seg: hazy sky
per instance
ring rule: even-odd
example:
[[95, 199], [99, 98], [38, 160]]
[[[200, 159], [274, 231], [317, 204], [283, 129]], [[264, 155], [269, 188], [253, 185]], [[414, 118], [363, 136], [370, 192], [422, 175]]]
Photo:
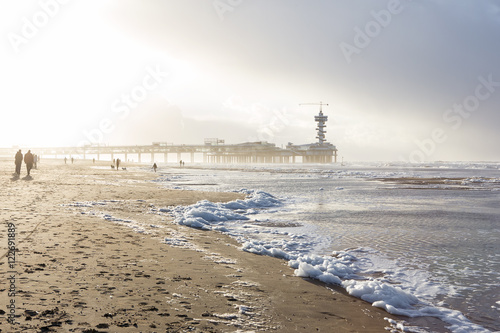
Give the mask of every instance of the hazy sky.
[[318, 112], [318, 106], [299, 106], [299, 103], [329, 103], [323, 110], [328, 117], [326, 140], [336, 145], [345, 160], [500, 160], [500, 1], [422, 1], [249, 0], [58, 0], [22, 1], [0, 0], [0, 67], [1, 109], [0, 146], [65, 146], [99, 142], [112, 145], [149, 144], [154, 141], [202, 145], [204, 138], [219, 137], [229, 143], [265, 140], [280, 145], [316, 142], [314, 117]]

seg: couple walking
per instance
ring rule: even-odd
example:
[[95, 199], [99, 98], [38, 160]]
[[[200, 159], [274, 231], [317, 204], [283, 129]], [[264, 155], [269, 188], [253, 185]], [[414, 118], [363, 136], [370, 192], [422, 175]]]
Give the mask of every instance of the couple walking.
[[[28, 177], [30, 174], [30, 172], [33, 167], [34, 161], [34, 157], [30, 150], [28, 150], [28, 151], [24, 156], [24, 161], [26, 165]], [[15, 156], [16, 174], [20, 176], [22, 161], [23, 163], [23, 155], [20, 149], [16, 154]]]

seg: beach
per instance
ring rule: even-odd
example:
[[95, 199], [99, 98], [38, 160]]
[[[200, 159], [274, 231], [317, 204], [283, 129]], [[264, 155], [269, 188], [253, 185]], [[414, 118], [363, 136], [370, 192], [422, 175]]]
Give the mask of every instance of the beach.
[[[0, 161], [1, 183], [0, 191], [2, 228], [0, 235], [0, 271], [1, 277], [0, 332], [244, 332], [261, 331], [284, 332], [385, 332], [389, 322], [384, 317], [400, 320], [384, 311], [346, 293], [344, 289], [296, 276], [284, 260], [245, 252], [235, 240], [219, 232], [199, 230], [174, 223], [170, 210], [176, 206], [193, 204], [201, 200], [223, 202], [245, 198], [242, 193], [176, 190], [164, 188], [154, 181], [156, 174], [125, 164], [126, 169], [114, 170], [105, 162], [96, 165], [80, 160], [66, 164], [61, 160], [43, 160], [27, 179], [24, 164], [20, 178], [14, 176], [14, 162]], [[96, 201], [104, 203], [95, 214]], [[10, 313], [14, 316], [14, 324], [8, 323]], [[81, 209], [90, 202], [86, 215]], [[15, 245], [15, 258], [9, 247]], [[168, 168], [161, 171], [169, 174]]]

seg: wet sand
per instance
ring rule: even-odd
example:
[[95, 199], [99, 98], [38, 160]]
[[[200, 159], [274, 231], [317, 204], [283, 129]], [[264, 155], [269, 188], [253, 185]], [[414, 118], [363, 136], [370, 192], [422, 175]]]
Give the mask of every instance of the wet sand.
[[407, 185], [406, 189], [412, 189], [449, 190], [473, 190], [482, 189], [484, 183], [487, 185], [487, 190], [494, 188], [500, 188], [500, 183], [493, 178], [471, 179], [460, 177], [461, 178], [445, 177], [434, 178], [412, 177], [403, 177], [399, 178], [382, 178], [370, 179], [370, 181], [378, 181], [386, 183], [402, 185]]
[[[285, 332], [387, 332], [384, 317], [396, 318], [365, 302], [347, 295], [342, 289], [296, 277], [283, 260], [243, 252], [235, 241], [226, 235], [175, 225], [167, 207], [191, 204], [203, 199], [220, 202], [241, 198], [241, 194], [169, 190], [152, 181], [156, 175], [126, 164], [127, 170], [113, 171], [106, 162], [99, 168], [92, 167], [92, 163], [80, 161], [65, 165], [63, 161], [42, 161], [37, 170], [32, 170], [32, 178], [27, 178], [24, 164], [20, 178], [13, 177], [14, 165], [12, 161], [0, 161], [1, 187], [0, 193], [2, 230], [0, 234], [0, 332], [250, 332], [254, 331]], [[16, 258], [13, 266], [9, 268], [8, 225], [15, 227]], [[10, 311], [7, 307], [13, 299], [15, 306], [15, 325], [7, 321]], [[16, 296], [9, 297], [12, 276]], [[85, 205], [89, 201], [102, 201], [101, 205]], [[175, 173], [174, 168], [163, 171]]]

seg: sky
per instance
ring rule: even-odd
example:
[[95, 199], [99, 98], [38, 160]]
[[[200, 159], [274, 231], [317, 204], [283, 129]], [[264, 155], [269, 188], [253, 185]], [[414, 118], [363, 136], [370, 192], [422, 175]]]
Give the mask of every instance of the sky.
[[205, 138], [219, 138], [230, 144], [264, 140], [282, 146], [317, 142], [315, 117], [320, 106], [299, 104], [324, 102], [323, 111], [328, 117], [326, 139], [336, 146], [345, 161], [500, 161], [500, 2], [491, 0], [394, 0], [348, 1], [326, 0], [59, 0], [21, 1], [0, 0], [0, 147], [74, 146], [88, 144], [139, 145], [163, 142], [178, 144], [203, 144]]

